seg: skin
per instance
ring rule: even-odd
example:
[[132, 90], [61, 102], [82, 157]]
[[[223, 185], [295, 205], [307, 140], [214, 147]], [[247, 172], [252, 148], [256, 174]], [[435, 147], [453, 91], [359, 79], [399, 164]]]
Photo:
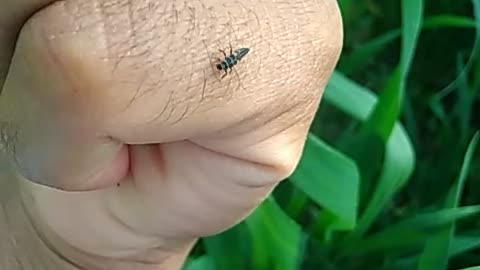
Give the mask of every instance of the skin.
[[[11, 1], [3, 0], [0, 16], [0, 139], [1, 143], [0, 208], [0, 269], [179, 269], [197, 238], [220, 232], [240, 222], [266, 197], [279, 182], [291, 174], [298, 162], [311, 121], [319, 104], [324, 87], [338, 60], [343, 38], [340, 14], [335, 0], [279, 1], [235, 1], [69, 0], [65, 1], [27, 0]], [[215, 58], [220, 56], [219, 49], [227, 50], [229, 41], [235, 48], [248, 47], [250, 51], [227, 77], [221, 80], [222, 72], [215, 69]]]

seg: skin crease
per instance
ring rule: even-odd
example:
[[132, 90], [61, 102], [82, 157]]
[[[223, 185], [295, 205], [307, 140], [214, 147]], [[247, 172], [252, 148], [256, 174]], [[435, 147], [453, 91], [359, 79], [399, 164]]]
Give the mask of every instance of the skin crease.
[[[335, 0], [299, 1], [232, 1], [200, 0], [194, 1], [104, 0], [32, 1], [8, 2], [4, 17], [0, 21], [0, 38], [6, 40], [0, 47], [0, 82], [4, 82], [0, 100], [1, 141], [3, 145], [2, 168], [7, 168], [0, 177], [0, 248], [15, 255], [15, 260], [0, 257], [0, 269], [178, 269], [198, 237], [214, 234], [237, 224], [259, 204], [277, 184], [291, 173], [298, 162], [310, 124], [320, 101], [323, 89], [339, 57], [343, 37], [340, 13]], [[215, 69], [215, 58], [223, 56], [217, 49], [228, 50], [229, 42], [234, 48], [247, 47], [251, 50], [227, 77], [221, 80], [222, 72]]]

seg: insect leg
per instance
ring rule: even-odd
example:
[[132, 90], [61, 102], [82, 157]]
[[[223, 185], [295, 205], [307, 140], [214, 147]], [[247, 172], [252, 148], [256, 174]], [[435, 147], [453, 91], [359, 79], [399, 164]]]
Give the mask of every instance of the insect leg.
[[228, 71], [227, 73], [227, 69], [225, 69], [225, 74], [220, 78], [223, 79], [226, 75], [227, 77]]
[[[238, 73], [236, 69], [234, 70], [238, 79], [239, 83], [239, 87], [237, 89], [241, 87], [242, 88], [246, 91], [246, 90]], [[232, 69], [233, 71], [233, 68]]]
[[230, 51], [230, 55], [233, 55], [233, 51], [231, 43], [229, 43]]

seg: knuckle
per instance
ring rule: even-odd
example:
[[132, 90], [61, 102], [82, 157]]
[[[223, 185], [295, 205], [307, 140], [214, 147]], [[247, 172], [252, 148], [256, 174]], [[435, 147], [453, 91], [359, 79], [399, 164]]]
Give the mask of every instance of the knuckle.
[[[246, 114], [257, 114], [259, 109], [272, 108], [255, 122], [264, 122], [286, 113], [308, 122], [321, 95], [321, 88], [326, 82], [337, 61], [342, 44], [342, 27], [336, 0], [283, 1], [272, 7], [265, 3], [232, 1], [223, 5], [217, 5], [203, 1], [139, 1], [127, 0], [81, 1], [59, 1], [40, 13], [31, 24], [43, 37], [45, 46], [63, 66], [61, 70], [82, 90], [86, 102], [106, 103], [110, 105], [103, 109], [118, 115], [117, 122], [123, 117], [156, 120], [148, 123], [166, 123], [174, 124], [199, 111], [203, 113], [215, 110], [214, 115], [224, 115], [226, 105], [233, 107], [245, 107], [245, 100], [253, 98], [255, 104], [247, 105]], [[228, 78], [221, 80], [228, 63], [216, 70], [213, 61], [219, 49], [226, 49], [230, 42], [235, 49], [250, 48], [248, 54], [228, 70]], [[299, 104], [308, 105], [306, 112]], [[152, 115], [146, 115], [144, 111], [150, 111]], [[244, 114], [236, 120], [245, 119]]]

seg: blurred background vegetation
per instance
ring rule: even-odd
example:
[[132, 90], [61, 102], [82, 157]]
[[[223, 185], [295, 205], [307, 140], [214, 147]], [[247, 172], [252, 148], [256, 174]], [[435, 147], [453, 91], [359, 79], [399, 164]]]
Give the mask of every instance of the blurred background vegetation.
[[480, 0], [338, 0], [343, 15], [345, 39], [341, 59], [325, 91], [323, 100], [311, 129], [301, 161], [292, 176], [277, 187], [271, 196], [242, 223], [218, 235], [202, 239], [195, 247], [184, 266], [184, 270], [265, 269], [283, 270], [304, 269], [343, 270], [362, 269], [417, 269], [422, 270], [473, 269], [480, 264], [480, 150], [475, 150], [479, 136], [480, 122], [480, 38]]

